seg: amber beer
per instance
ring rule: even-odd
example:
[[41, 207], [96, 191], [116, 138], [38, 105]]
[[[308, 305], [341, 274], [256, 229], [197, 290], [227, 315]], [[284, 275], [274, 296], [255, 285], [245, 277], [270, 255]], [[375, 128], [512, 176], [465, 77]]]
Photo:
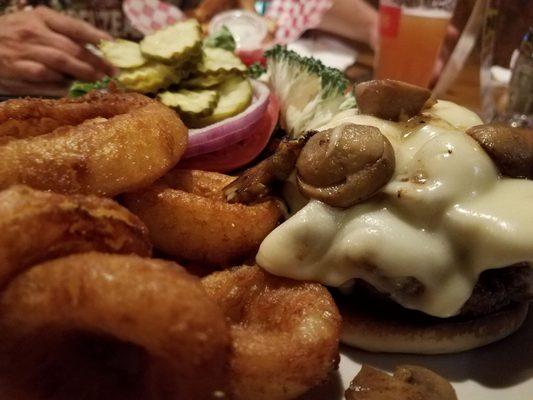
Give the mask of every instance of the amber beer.
[[425, 8], [427, 7], [405, 7], [392, 2], [382, 1], [380, 5], [380, 41], [378, 50], [375, 74], [378, 79], [388, 78], [404, 81], [425, 87], [429, 86], [436, 60], [440, 50], [451, 15], [451, 10]]

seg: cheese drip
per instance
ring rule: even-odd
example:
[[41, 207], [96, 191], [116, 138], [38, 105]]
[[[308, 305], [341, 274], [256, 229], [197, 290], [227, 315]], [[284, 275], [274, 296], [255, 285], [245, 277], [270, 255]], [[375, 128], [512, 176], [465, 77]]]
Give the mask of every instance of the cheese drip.
[[329, 129], [343, 123], [351, 123], [375, 126], [389, 139], [395, 149], [396, 169], [394, 177], [375, 197], [348, 209], [334, 208], [312, 199], [263, 241], [257, 256], [258, 264], [273, 274], [301, 280], [314, 280], [329, 286], [340, 286], [356, 278], [361, 278], [390, 295], [404, 307], [419, 310], [434, 316], [445, 317], [456, 315], [470, 296], [481, 271], [533, 260], [533, 181], [505, 178], [501, 177], [492, 161], [474, 139], [464, 133], [467, 128], [482, 123], [475, 114], [450, 102], [440, 101], [423, 115], [405, 123], [390, 122], [366, 115], [358, 115], [351, 110], [339, 115], [322, 129]]

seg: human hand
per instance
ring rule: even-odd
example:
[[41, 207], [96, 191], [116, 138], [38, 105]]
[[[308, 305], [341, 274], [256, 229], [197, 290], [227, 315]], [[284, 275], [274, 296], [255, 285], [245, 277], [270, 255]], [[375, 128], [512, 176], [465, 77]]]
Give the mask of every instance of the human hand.
[[369, 4], [363, 0], [337, 0], [332, 3], [332, 7], [323, 15], [320, 23], [317, 28], [321, 30], [341, 36], [348, 39], [357, 41], [368, 44], [374, 50], [378, 41], [378, 12]]
[[112, 39], [109, 35], [85, 22], [59, 13], [45, 7], [38, 7], [34, 9], [0, 16], [0, 82], [0, 90], [13, 95], [63, 95], [71, 79], [90, 81], [98, 80], [107, 75], [113, 75], [114, 69], [108, 63], [85, 48], [85, 44], [96, 44], [103, 39]]

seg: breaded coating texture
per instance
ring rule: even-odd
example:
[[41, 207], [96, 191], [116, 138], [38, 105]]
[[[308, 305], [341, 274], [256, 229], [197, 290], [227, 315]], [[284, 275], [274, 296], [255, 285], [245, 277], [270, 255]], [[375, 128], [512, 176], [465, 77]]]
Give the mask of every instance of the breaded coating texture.
[[176, 164], [185, 150], [189, 132], [175, 112], [158, 102], [134, 93], [91, 93], [74, 101], [70, 99], [53, 100], [33, 99], [16, 100], [0, 103], [0, 189], [16, 184], [25, 184], [37, 189], [66, 193], [93, 194], [111, 197], [123, 192], [136, 190], [152, 183]]
[[123, 204], [140, 218], [148, 226], [154, 246], [181, 261], [187, 261], [217, 267], [235, 265], [249, 256], [253, 256], [262, 241], [275, 227], [281, 217], [281, 211], [273, 200], [253, 205], [229, 204], [224, 200], [222, 189], [235, 178], [226, 175], [213, 172], [174, 169], [149, 188], [122, 196]]
[[326, 288], [320, 284], [294, 281], [273, 276], [258, 267], [243, 266], [229, 270], [215, 273], [202, 279], [203, 284], [209, 294], [222, 309], [230, 323], [233, 351], [231, 362], [231, 382], [234, 399], [275, 400], [294, 399], [327, 379], [329, 373], [337, 367], [339, 360], [338, 348], [341, 324], [341, 318], [333, 300]]
[[228, 326], [220, 310], [206, 293], [199, 279], [189, 274], [175, 263], [129, 255], [114, 255], [99, 253], [86, 253], [61, 258], [38, 265], [15, 278], [0, 296], [0, 398], [8, 398], [109, 400], [113, 399], [136, 400], [186, 399], [197, 400], [212, 399], [225, 392], [227, 366], [230, 347]]
[[73, 195], [69, 196], [35, 190], [25, 186], [19, 185], [0, 192], [0, 287], [4, 285], [14, 276], [34, 264], [74, 253], [93, 251], [128, 254], [132, 253], [144, 256], [151, 256], [151, 247], [146, 226], [134, 215], [114, 201], [94, 196]]

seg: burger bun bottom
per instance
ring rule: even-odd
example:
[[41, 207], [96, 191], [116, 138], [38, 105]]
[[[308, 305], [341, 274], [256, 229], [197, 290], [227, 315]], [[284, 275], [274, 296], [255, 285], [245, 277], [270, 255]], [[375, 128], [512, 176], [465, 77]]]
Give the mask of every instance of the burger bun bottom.
[[[420, 313], [407, 310], [398, 312], [384, 311], [378, 308], [374, 309], [350, 301], [340, 302], [339, 306], [343, 320], [343, 329], [341, 340], [346, 345], [373, 352], [427, 354], [440, 354], [461, 352], [483, 346], [502, 339], [519, 329], [527, 316], [528, 308], [528, 303], [515, 303], [497, 312], [482, 316], [469, 319], [459, 317], [445, 318], [425, 317]], [[399, 305], [394, 310], [400, 309]]]

